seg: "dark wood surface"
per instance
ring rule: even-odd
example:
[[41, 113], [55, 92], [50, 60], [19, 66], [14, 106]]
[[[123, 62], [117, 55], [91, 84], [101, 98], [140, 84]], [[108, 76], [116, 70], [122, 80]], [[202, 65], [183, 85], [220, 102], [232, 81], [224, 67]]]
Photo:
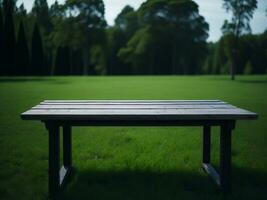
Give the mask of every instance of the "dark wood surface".
[[136, 120], [140, 121], [153, 120], [195, 120], [227, 120], [250, 119], [257, 119], [257, 114], [234, 106], [225, 102], [218, 100], [46, 100], [35, 106], [29, 110], [21, 114], [22, 119], [35, 120], [114, 120]]

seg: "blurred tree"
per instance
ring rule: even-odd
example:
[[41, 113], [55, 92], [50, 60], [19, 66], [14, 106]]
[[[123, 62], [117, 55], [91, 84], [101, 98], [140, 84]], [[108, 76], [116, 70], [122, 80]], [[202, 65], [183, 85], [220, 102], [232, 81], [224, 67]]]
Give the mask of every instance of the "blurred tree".
[[29, 41], [31, 34], [29, 30], [33, 30], [28, 26], [32, 23], [30, 21], [30, 17], [33, 17], [29, 15], [28, 16], [27, 10], [25, 8], [23, 3], [17, 7], [16, 8], [13, 14], [14, 14], [13, 19], [14, 17], [15, 32], [18, 33], [21, 22], [23, 22], [23, 26], [25, 31], [25, 35], [28, 42]]
[[[51, 39], [56, 46], [66, 47], [67, 46], [71, 48], [71, 58], [74, 52], [81, 52], [81, 57], [83, 61], [83, 70], [82, 74], [88, 74], [89, 70], [90, 62], [90, 51], [91, 47], [95, 44], [103, 44], [105, 40], [105, 33], [104, 29], [106, 25], [106, 22], [104, 18], [104, 10], [105, 12], [104, 4], [102, 0], [67, 0], [65, 4], [60, 8], [55, 4], [52, 11], [54, 15], [53, 23], [55, 28], [51, 35]], [[77, 59], [71, 59], [72, 67], [70, 68], [76, 68], [74, 61]]]
[[[164, 74], [229, 73], [230, 66], [235, 66], [234, 72], [239, 74], [246, 73], [266, 73], [267, 55], [266, 33], [257, 35], [245, 34], [249, 32], [249, 20], [254, 12], [249, 10], [248, 5], [243, 6], [243, 2], [247, 1], [251, 3], [256, 0], [246, 0], [241, 2], [242, 9], [233, 11], [231, 2], [240, 3], [240, 1], [223, 1], [229, 3], [229, 8], [224, 4], [226, 9], [242, 16], [240, 19], [233, 17], [232, 21], [226, 22], [223, 28], [224, 36], [216, 43], [207, 45], [206, 41], [207, 37], [208, 25], [198, 11], [198, 5], [191, 0], [148, 0], [136, 11], [130, 6], [125, 6], [117, 16], [114, 26], [106, 27], [104, 16], [105, 11], [103, 0], [68, 0], [61, 5], [57, 1], [49, 8], [46, 0], [35, 0], [32, 11], [28, 14], [23, 5], [16, 7], [15, 0], [0, 0], [3, 10], [0, 10], [0, 40], [2, 35], [7, 37], [0, 46], [8, 47], [8, 51], [1, 53], [2, 58], [0, 74], [12, 75], [26, 73], [23, 59], [27, 53], [27, 47], [32, 46], [32, 53], [30, 71], [32, 75], [54, 74], [58, 75], [105, 74], [111, 75], [124, 74]], [[3, 26], [1, 30], [1, 11], [3, 15]], [[16, 43], [14, 31], [18, 34]], [[16, 65], [8, 63], [16, 61]], [[12, 17], [5, 17], [11, 13]], [[47, 70], [53, 65], [51, 71]], [[241, 15], [241, 11], [247, 14]], [[236, 38], [234, 33], [238, 33]]]
[[123, 61], [132, 65], [130, 70], [129, 73], [132, 74], [155, 74], [155, 70], [153, 66], [155, 57], [151, 57], [154, 56], [153, 42], [151, 40], [151, 36], [149, 32], [149, 27], [145, 27], [145, 28], [140, 29], [132, 36], [128, 42], [126, 47], [125, 48], [121, 48], [118, 54], [118, 55]]
[[14, 13], [15, 19], [15, 21], [19, 21], [18, 26], [18, 28], [21, 22], [21, 20], [26, 20], [27, 16], [27, 12], [25, 8], [24, 9], [24, 5], [23, 3], [18, 7], [17, 7]]
[[3, 8], [3, 16], [5, 17], [9, 11], [10, 10], [13, 12], [15, 8], [16, 2], [18, 0], [2, 0]]
[[18, 34], [21, 21], [23, 22], [23, 26], [25, 31], [25, 35], [28, 47], [32, 46], [31, 45], [32, 31], [34, 27], [36, 20], [36, 18], [29, 12], [27, 12], [26, 7], [25, 9], [23, 2], [22, 4], [21, 4], [15, 9], [13, 15], [14, 13], [13, 19], [14, 17], [15, 32]]
[[121, 29], [119, 30], [123, 31], [127, 39], [128, 40], [140, 27], [139, 20], [137, 14], [137, 12], [135, 12], [134, 8], [128, 5], [126, 5], [118, 15], [115, 20], [115, 27]]
[[30, 66], [29, 57], [29, 51], [26, 39], [24, 27], [23, 22], [22, 20], [19, 27], [18, 37], [16, 45], [16, 58], [15, 62], [16, 70], [16, 75], [28, 75], [29, 71], [29, 64]]
[[115, 20], [115, 25], [106, 30], [108, 45], [108, 50], [107, 65], [107, 69], [106, 73], [109, 75], [120, 74], [130, 74], [131, 72], [129, 65], [121, 60], [118, 56], [119, 50], [127, 45], [127, 42], [139, 28], [139, 22], [137, 14], [132, 7], [127, 5], [122, 10], [118, 15]]
[[4, 68], [2, 67], [4, 67], [3, 64], [3, 24], [2, 9], [2, 5], [0, 2], [0, 75], [4, 74], [3, 73]]
[[27, 21], [26, 17], [27, 19], [27, 12], [25, 8], [24, 9], [24, 4], [22, 3], [18, 8], [17, 6], [13, 13], [14, 22], [15, 32], [16, 33], [18, 33], [19, 29], [19, 28], [21, 21], [25, 22]]
[[71, 49], [71, 54], [70, 52], [71, 60], [71, 73], [74, 75], [82, 75], [83, 73], [83, 62], [81, 54], [82, 56], [82, 49]]
[[93, 0], [95, 1], [87, 0], [66, 0], [66, 14], [73, 18], [76, 24], [81, 28], [80, 30], [83, 36], [83, 44], [81, 45], [82, 51], [84, 68], [83, 70], [83, 74], [88, 74], [90, 61], [90, 49], [94, 44], [103, 42], [104, 36], [104, 30], [106, 23], [104, 16], [105, 12], [105, 8], [104, 4], [102, 0]]
[[[266, 54], [267, 44], [267, 32], [256, 35], [249, 34], [245, 34], [239, 37], [238, 47], [238, 51], [236, 57], [236, 74], [262, 74], [266, 72], [267, 60]], [[215, 74], [221, 73], [222, 74], [229, 73], [229, 69], [231, 68], [233, 58], [232, 55], [232, 47], [234, 42], [234, 38], [233, 34], [229, 34], [223, 36], [215, 45], [214, 54], [212, 59], [214, 64], [212, 64], [213, 68], [212, 73]]]
[[49, 13], [49, 8], [47, 2], [47, 0], [35, 0], [33, 5], [32, 12], [31, 10], [32, 14], [36, 17], [37, 22], [39, 25], [43, 30], [45, 35], [49, 34], [52, 30], [52, 24], [51, 19]]
[[203, 67], [201, 71], [202, 74], [212, 74], [213, 72], [214, 67], [213, 62], [215, 52], [217, 44], [212, 42], [209, 42], [207, 48], [207, 52], [205, 61]]
[[228, 48], [225, 48], [225, 38], [221, 38], [216, 45], [216, 46], [213, 59], [212, 66], [212, 71], [211, 69], [212, 74], [220, 74], [224, 72], [225, 70], [225, 66], [227, 62], [227, 56], [224, 50]]
[[125, 29], [127, 24], [127, 21], [125, 17], [127, 14], [134, 11], [134, 8], [128, 5], [126, 5], [117, 16], [115, 20], [115, 25], [120, 27], [121, 29]]
[[[201, 69], [199, 63], [204, 62], [204, 56], [206, 44], [208, 25], [198, 11], [198, 5], [194, 2], [190, 0], [149, 0], [141, 5], [137, 12], [140, 22], [140, 28], [129, 41], [126, 48], [120, 50], [119, 55], [122, 59], [134, 65], [140, 68], [150, 68], [147, 70], [142, 70], [150, 74], [192, 74]], [[163, 50], [165, 54], [161, 54]]]
[[49, 15], [52, 17], [56, 17], [60, 16], [60, 6], [57, 0], [51, 5], [51, 6], [49, 10]]
[[265, 31], [265, 33], [258, 35], [250, 35], [252, 34], [242, 36], [240, 39], [241, 43], [243, 43], [243, 50], [245, 53], [244, 52], [241, 58], [241, 56], [237, 59], [242, 59], [243, 61], [243, 65], [244, 67], [249, 60], [251, 62], [251, 66], [252, 68], [251, 73], [256, 74], [261, 74], [266, 72], [267, 60], [266, 56], [267, 50], [267, 34]]
[[242, 33], [251, 31], [249, 22], [252, 17], [254, 12], [257, 7], [257, 0], [222, 0], [224, 1], [223, 6], [226, 10], [228, 12], [232, 12], [232, 18], [230, 23], [228, 20], [225, 20], [223, 27], [222, 25], [222, 30], [224, 34], [232, 34], [234, 35], [234, 39], [231, 50], [232, 55], [231, 74], [231, 79], [234, 80], [236, 71], [238, 48], [238, 40]]
[[[51, 67], [53, 62], [53, 45], [50, 40], [49, 36], [51, 33], [53, 29], [52, 19], [50, 15], [50, 11], [47, 2], [47, 0], [35, 0], [33, 6], [32, 11], [31, 9], [31, 14], [37, 23], [39, 28], [41, 37], [43, 42], [43, 61], [44, 65]], [[47, 72], [50, 74], [51, 74], [51, 72]]]
[[106, 74], [106, 68], [107, 63], [106, 59], [107, 59], [106, 51], [106, 47], [101, 44], [102, 45], [95, 45], [91, 47], [90, 56], [91, 59], [90, 60], [91, 67], [89, 69], [92, 71], [89, 71], [89, 74], [92, 75], [103, 74], [101, 75]]
[[69, 58], [70, 60], [70, 55], [69, 48], [67, 47], [58, 47], [57, 51], [56, 56], [55, 62], [54, 75], [70, 75], [71, 73], [70, 63]]
[[19, 13], [21, 17], [25, 17], [27, 14], [27, 10], [25, 8], [23, 3], [21, 3], [21, 5], [16, 9], [16, 13]]
[[32, 36], [32, 40], [31, 57], [31, 71], [32, 75], [43, 75], [47, 73], [47, 71], [44, 67], [44, 57], [42, 40], [39, 29], [37, 22], [35, 24]]
[[13, 16], [14, 2], [11, 0], [5, 0], [3, 1], [4, 21], [4, 26], [3, 47], [4, 45], [3, 58], [4, 74], [7, 75], [12, 75], [16, 72], [14, 70], [15, 50], [15, 34]]
[[114, 26], [115, 27], [111, 27], [106, 30], [108, 45], [107, 54], [107, 65], [106, 74], [108, 75], [112, 75], [129, 74], [129, 72], [127, 70], [127, 65], [119, 59], [118, 54], [119, 50], [126, 45], [127, 41], [126, 36], [122, 30], [118, 27]]
[[247, 61], [244, 71], [244, 74], [248, 75], [252, 73], [252, 65], [250, 61]]

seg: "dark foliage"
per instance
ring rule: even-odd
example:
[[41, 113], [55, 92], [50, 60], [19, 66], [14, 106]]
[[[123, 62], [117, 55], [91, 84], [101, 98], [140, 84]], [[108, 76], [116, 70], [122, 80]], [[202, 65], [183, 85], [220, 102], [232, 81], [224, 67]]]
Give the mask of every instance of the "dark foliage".
[[[257, 35], [248, 34], [240, 36], [238, 43], [238, 47], [237, 45], [238, 51], [235, 59], [236, 65], [236, 74], [263, 74], [267, 72], [267, 56], [266, 52], [267, 46], [267, 32]], [[209, 45], [209, 51], [205, 64], [203, 68], [203, 73], [214, 74], [224, 74], [229, 73], [233, 62], [232, 46], [233, 44], [234, 36], [229, 34], [224, 36], [216, 43]]]
[[119, 75], [129, 75], [146, 74], [150, 75], [179, 74], [223, 74], [231, 72], [233, 78], [235, 73], [242, 74], [251, 74], [266, 73], [267, 60], [266, 47], [266, 33], [255, 35], [248, 34], [250, 29], [249, 24], [256, 6], [256, 0], [239, 1], [235, 0], [224, 0], [223, 4], [227, 11], [231, 11], [233, 15], [230, 22], [226, 21], [223, 27], [224, 36], [217, 43], [207, 43], [209, 26], [199, 11], [198, 5], [193, 0], [147, 0], [136, 10], [130, 6], [126, 5], [118, 15], [113, 26], [108, 27], [105, 18], [105, 8], [103, 0], [66, 0], [62, 5], [56, 1], [50, 8], [45, 0], [34, 0], [32, 11], [27, 13], [23, 5], [16, 6], [15, 0], [0, 0], [0, 49], [0, 75]]
[[[119, 54], [120, 59], [132, 66], [132, 73], [137, 74], [193, 74], [197, 73], [203, 60], [204, 60], [208, 27], [208, 25], [203, 17], [199, 13], [197, 4], [190, 0], [167, 0], [157, 0], [159, 1], [147, 0], [136, 12], [136, 16], [138, 17], [139, 27], [128, 41], [126, 47], [120, 49]], [[128, 16], [128, 20], [133, 19]]]
[[22, 20], [19, 27], [18, 40], [17, 38], [16, 49], [16, 54], [15, 65], [16, 69], [15, 74], [18, 75], [27, 75], [30, 73], [29, 70], [30, 63], [29, 60], [29, 52], [28, 45], [26, 39], [25, 31], [24, 26]]
[[10, 10], [13, 11], [15, 6], [15, 0], [4, 0], [2, 1], [3, 7], [2, 5], [3, 9], [3, 14], [5, 17]]
[[83, 60], [81, 59], [82, 51], [81, 49], [76, 49], [78, 50], [74, 50], [71, 52], [72, 66], [72, 75], [83, 75]]
[[39, 28], [37, 23], [35, 23], [35, 24], [32, 36], [31, 60], [31, 74], [34, 75], [42, 75], [46, 74], [46, 71], [44, 65], [44, 57], [42, 41], [40, 34]]
[[4, 20], [4, 27], [3, 46], [3, 69], [4, 67], [3, 74], [6, 75], [14, 75], [15, 73], [15, 67], [14, 63], [15, 57], [15, 34], [13, 16], [13, 5], [14, 4], [10, 3], [14, 1], [7, 1], [9, 2], [4, 1], [4, 15], [5, 13]]
[[0, 75], [4, 74], [3, 73], [4, 68], [3, 63], [3, 22], [2, 11], [2, 7], [0, 4]]
[[32, 14], [36, 17], [37, 22], [44, 30], [45, 34], [49, 34], [52, 30], [52, 24], [51, 19], [49, 15], [49, 8], [46, 0], [35, 0], [34, 3], [32, 10]]
[[54, 69], [54, 75], [68, 75], [72, 74], [70, 63], [70, 51], [68, 47], [58, 47], [57, 50], [55, 62]]
[[131, 68], [128, 64], [121, 60], [118, 56], [120, 49], [126, 46], [128, 41], [139, 27], [138, 25], [134, 26], [130, 23], [130, 19], [129, 16], [134, 15], [134, 21], [138, 21], [138, 19], [136, 15], [136, 13], [133, 8], [129, 6], [125, 6], [119, 14], [115, 20], [115, 26], [108, 29], [106, 33], [107, 34], [108, 42], [108, 53], [107, 62], [108, 60], [106, 72], [109, 75], [120, 75], [131, 74]]

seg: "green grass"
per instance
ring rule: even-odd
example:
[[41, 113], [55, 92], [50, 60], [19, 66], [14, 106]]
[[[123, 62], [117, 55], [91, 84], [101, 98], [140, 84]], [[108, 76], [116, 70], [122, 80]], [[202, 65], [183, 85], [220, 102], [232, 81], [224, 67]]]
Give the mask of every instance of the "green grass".
[[[239, 121], [233, 134], [233, 193], [224, 197], [217, 189], [201, 168], [201, 156], [202, 129], [195, 127], [141, 127], [86, 127], [73, 129], [73, 153], [75, 172], [72, 179], [61, 195], [61, 199], [119, 199], [123, 200], [140, 199], [261, 199], [267, 199], [267, 76], [247, 76], [237, 77], [236, 81], [231, 81], [225, 76], [191, 76], [186, 77], [166, 76], [162, 77], [70, 77], [48, 78], [0, 78], [0, 199], [47, 199], [48, 141], [47, 132], [41, 122], [26, 121], [20, 120], [20, 113], [46, 99], [219, 99], [258, 113], [260, 117], [257, 121]], [[218, 166], [219, 147], [218, 128], [212, 128], [212, 161]]]

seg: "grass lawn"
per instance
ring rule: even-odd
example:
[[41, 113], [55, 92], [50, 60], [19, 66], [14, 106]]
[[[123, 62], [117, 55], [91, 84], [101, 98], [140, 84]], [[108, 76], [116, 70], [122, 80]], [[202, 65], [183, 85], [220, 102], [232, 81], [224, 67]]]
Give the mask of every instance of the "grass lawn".
[[[258, 113], [260, 118], [256, 121], [239, 121], [233, 134], [233, 150], [232, 154], [233, 170], [233, 192], [225, 197], [218, 191], [212, 181], [203, 171], [201, 167], [202, 131], [201, 127], [159, 127], [155, 128], [147, 127], [86, 127], [73, 129], [73, 161], [75, 172], [72, 179], [61, 195], [61, 199], [111, 199], [122, 200], [143, 199], [147, 200], [184, 199], [267, 199], [267, 76], [239, 76], [236, 81], [230, 81], [228, 76], [185, 76], [141, 77], [81, 77], [25, 78], [0, 78], [0, 199], [47, 199], [48, 163], [48, 136], [43, 124], [38, 122], [20, 120], [20, 113], [46, 99], [219, 99]], [[214, 127], [212, 135], [212, 161], [217, 167], [219, 158], [219, 127]]]

